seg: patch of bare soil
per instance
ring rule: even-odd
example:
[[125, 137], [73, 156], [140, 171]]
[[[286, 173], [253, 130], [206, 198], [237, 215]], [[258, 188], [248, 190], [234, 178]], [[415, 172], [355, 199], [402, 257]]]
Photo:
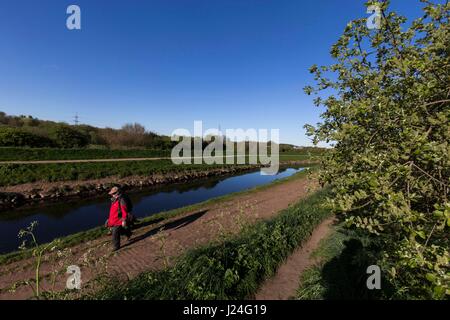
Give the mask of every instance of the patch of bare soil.
[[[131, 278], [147, 270], [157, 270], [172, 265], [175, 259], [187, 250], [214, 241], [219, 241], [223, 237], [238, 233], [244, 225], [254, 223], [258, 220], [273, 217], [281, 210], [296, 202], [318, 187], [317, 181], [302, 177], [247, 194], [239, 195], [220, 203], [206, 205], [200, 211], [192, 212], [162, 222], [144, 225], [135, 230], [131, 242], [122, 242], [122, 248], [115, 253], [111, 253], [111, 239], [105, 236], [95, 240], [80, 244], [62, 252], [47, 255], [41, 267], [41, 290], [48, 290], [57, 291], [64, 290], [68, 276], [65, 272], [67, 265], [78, 265], [81, 269], [81, 278], [84, 288], [90, 288], [93, 284], [91, 280], [96, 279], [98, 275], [104, 273], [122, 278]], [[23, 283], [24, 280], [33, 279], [35, 274], [33, 258], [20, 261], [0, 266], [0, 299], [26, 299], [34, 296], [31, 286]], [[53, 280], [52, 274], [56, 275]]]
[[294, 251], [288, 258], [278, 269], [275, 275], [271, 278], [265, 281], [255, 296], [255, 300], [287, 300], [295, 297], [296, 291], [300, 285], [299, 281], [302, 273], [307, 269], [317, 263], [317, 260], [311, 256], [312, 252], [317, 248], [321, 240], [325, 238], [329, 233], [335, 218], [329, 218], [321, 223], [313, 232], [310, 238], [305, 244]]

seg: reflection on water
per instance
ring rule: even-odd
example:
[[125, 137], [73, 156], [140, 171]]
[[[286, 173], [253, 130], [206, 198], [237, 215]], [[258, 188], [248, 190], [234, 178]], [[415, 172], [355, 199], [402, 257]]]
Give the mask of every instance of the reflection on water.
[[[37, 220], [39, 224], [36, 231], [37, 240], [41, 243], [48, 242], [56, 238], [82, 231], [104, 224], [109, 211], [109, 199], [106, 194], [105, 197], [60, 204], [56, 204], [42, 208], [37, 208], [0, 213], [0, 253], [15, 251], [20, 244], [17, 235], [19, 229], [27, 227], [33, 221]], [[216, 197], [266, 184], [278, 179], [288, 177], [304, 168], [289, 168], [281, 170], [276, 176], [261, 175], [260, 171], [229, 177], [214, 178], [199, 180], [187, 183], [163, 186], [129, 194], [134, 204], [133, 213], [138, 217], [145, 217], [163, 211], [174, 209], [204, 201]]]

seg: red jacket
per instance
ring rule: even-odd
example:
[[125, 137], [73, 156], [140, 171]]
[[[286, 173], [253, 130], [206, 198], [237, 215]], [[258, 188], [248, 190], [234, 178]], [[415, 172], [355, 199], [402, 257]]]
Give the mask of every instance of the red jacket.
[[128, 213], [126, 202], [123, 198], [120, 197], [112, 201], [108, 220], [108, 227], [121, 226], [122, 222], [126, 220]]

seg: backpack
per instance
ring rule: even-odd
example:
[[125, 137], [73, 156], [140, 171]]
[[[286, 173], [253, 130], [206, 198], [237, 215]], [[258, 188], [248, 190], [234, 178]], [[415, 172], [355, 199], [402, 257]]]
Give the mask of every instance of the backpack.
[[124, 200], [127, 208], [127, 211], [131, 213], [133, 210], [133, 205], [131, 200], [127, 194], [123, 194], [121, 195], [119, 200], [122, 199]]
[[132, 202], [128, 195], [124, 194], [123, 195], [122, 194], [118, 200], [119, 202], [119, 213], [120, 217], [122, 214], [121, 212], [120, 201], [124, 201], [127, 208], [128, 213], [127, 220], [127, 224], [132, 225], [136, 220], [135, 216], [132, 214], [133, 206]]

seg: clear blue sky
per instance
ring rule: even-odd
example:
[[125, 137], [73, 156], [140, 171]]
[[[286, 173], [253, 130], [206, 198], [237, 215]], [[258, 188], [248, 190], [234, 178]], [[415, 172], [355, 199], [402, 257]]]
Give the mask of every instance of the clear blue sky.
[[[317, 123], [321, 111], [312, 105], [312, 98], [303, 94], [302, 88], [313, 81], [307, 69], [313, 64], [330, 64], [329, 49], [351, 19], [367, 16], [363, 0], [289, 0], [117, 0], [113, 1], [99, 0], [1, 0], [0, 6], [0, 110], [10, 114], [29, 114], [39, 118], [70, 122], [77, 111], [82, 122], [102, 127], [118, 127], [127, 122], [138, 122], [159, 133], [170, 134], [175, 128], [186, 128], [193, 131], [193, 120], [204, 120], [204, 127], [241, 128], [279, 128], [281, 141], [301, 145], [310, 145], [302, 127], [306, 123]], [[71, 3], [81, 6], [82, 30], [69, 31], [66, 27], [66, 9]], [[406, 15], [416, 17], [420, 12], [419, 0], [393, 0], [393, 8]]]

